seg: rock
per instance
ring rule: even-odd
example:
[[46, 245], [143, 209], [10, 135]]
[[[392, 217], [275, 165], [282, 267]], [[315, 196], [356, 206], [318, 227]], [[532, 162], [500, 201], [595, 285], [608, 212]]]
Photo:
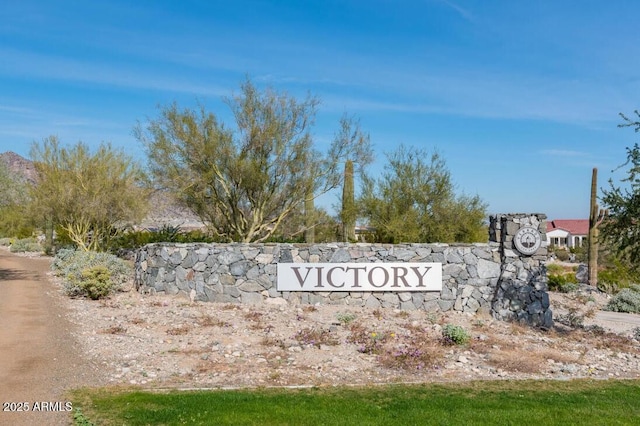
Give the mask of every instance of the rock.
[[580, 264], [576, 272], [575, 276], [578, 283], [581, 283], [588, 284], [588, 266], [585, 264]]

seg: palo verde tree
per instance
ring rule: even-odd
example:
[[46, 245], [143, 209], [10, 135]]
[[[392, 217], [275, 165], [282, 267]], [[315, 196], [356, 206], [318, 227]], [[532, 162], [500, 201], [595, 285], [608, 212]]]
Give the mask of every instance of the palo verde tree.
[[438, 153], [429, 154], [422, 150], [401, 146], [396, 152], [387, 155], [388, 162], [381, 177], [377, 179], [365, 178], [360, 202], [369, 225], [373, 227], [378, 241], [391, 243], [410, 242], [467, 242], [486, 241], [486, 231], [484, 225], [486, 214], [486, 205], [476, 196], [456, 195], [450, 174], [444, 161]]
[[0, 235], [4, 236], [19, 237], [28, 237], [32, 232], [33, 228], [26, 215], [26, 207], [28, 203], [26, 180], [12, 174], [4, 161], [0, 161]]
[[[608, 189], [603, 189], [602, 202], [608, 210], [608, 214], [601, 227], [602, 233], [610, 249], [616, 250], [619, 255], [637, 265], [640, 260], [640, 147], [637, 143], [632, 147], [626, 147], [627, 161], [619, 167], [628, 168], [626, 178], [622, 179], [622, 186], [618, 186], [610, 179]], [[636, 132], [640, 132], [640, 112], [634, 111], [636, 118], [632, 119], [620, 113], [624, 121], [619, 127], [632, 127]]]
[[224, 100], [234, 116], [234, 128], [226, 127], [216, 116], [201, 106], [198, 110], [180, 109], [175, 103], [161, 109], [160, 117], [136, 128], [136, 136], [146, 147], [150, 163], [150, 169], [158, 184], [174, 193], [179, 201], [200, 217], [213, 235], [222, 240], [244, 242], [261, 242], [273, 235], [286, 217], [305, 205], [312, 212], [310, 200], [339, 186], [342, 181], [341, 165], [344, 160], [360, 153], [358, 142], [336, 138], [325, 153], [315, 149], [311, 132], [319, 101], [312, 95], [300, 100], [269, 88], [261, 91], [247, 79], [241, 86], [241, 92]]
[[57, 137], [52, 136], [32, 145], [31, 156], [39, 178], [37, 183], [32, 186], [30, 192], [35, 217], [43, 224], [50, 224], [60, 229], [82, 250], [103, 250], [107, 248], [111, 237], [118, 227], [139, 220], [146, 211], [148, 194], [144, 184], [144, 175], [139, 167], [130, 157], [106, 144], [102, 144], [93, 152], [82, 141], [68, 148], [61, 146]]

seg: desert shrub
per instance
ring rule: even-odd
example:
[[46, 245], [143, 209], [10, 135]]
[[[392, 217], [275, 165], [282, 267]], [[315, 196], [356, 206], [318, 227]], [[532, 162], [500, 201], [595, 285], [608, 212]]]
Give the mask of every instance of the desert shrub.
[[152, 231], [145, 230], [124, 232], [112, 240], [109, 249], [113, 252], [120, 250], [134, 250], [148, 244], [153, 243], [170, 242], [179, 243], [214, 242], [214, 239], [201, 230], [185, 231], [181, 231], [179, 227], [166, 225], [159, 229]]
[[554, 253], [557, 259], [564, 262], [569, 261], [570, 257], [570, 253], [567, 251], [563, 249], [558, 249], [554, 251]]
[[574, 261], [577, 262], [584, 263], [588, 261], [588, 253], [587, 246], [586, 244], [578, 247], [574, 247], [570, 248], [570, 253], [574, 254]]
[[30, 252], [42, 252], [43, 250], [42, 246], [39, 244], [35, 238], [26, 238], [20, 239], [14, 241], [10, 247], [10, 251], [15, 253]]
[[636, 284], [633, 284], [628, 288], [623, 289], [610, 299], [605, 309], [611, 311], [633, 313], [640, 313], [640, 285]]
[[470, 335], [463, 327], [455, 325], [450, 324], [446, 324], [442, 329], [442, 338], [444, 344], [453, 345], [463, 345], [469, 342], [471, 337]]
[[91, 272], [86, 272], [98, 267], [104, 267], [109, 273], [109, 291], [103, 297], [114, 291], [121, 289], [126, 282], [132, 277], [132, 267], [125, 261], [115, 256], [108, 253], [84, 251], [76, 251], [69, 249], [63, 249], [58, 251], [52, 263], [52, 268], [57, 275], [62, 277], [66, 293], [71, 296], [84, 296], [91, 297], [84, 287], [83, 281], [94, 279], [94, 283], [98, 280], [104, 278], [97, 269]]
[[575, 328], [580, 328], [584, 326], [585, 315], [579, 312], [579, 310], [575, 308], [570, 308], [566, 314], [556, 316], [556, 321], [565, 325]]
[[346, 325], [352, 322], [356, 319], [356, 315], [352, 313], [348, 312], [344, 313], [338, 313], [337, 315], [337, 319], [341, 324]]
[[6, 238], [0, 238], [0, 246], [8, 247], [9, 246], [13, 243], [14, 239], [12, 238], [8, 238], [4, 237]]
[[640, 278], [637, 273], [631, 266], [618, 259], [613, 259], [608, 262], [604, 269], [598, 271], [598, 288], [602, 291], [612, 294], [616, 293], [622, 289], [627, 288], [639, 280]]
[[84, 269], [80, 275], [80, 280], [76, 283], [81, 292], [91, 299], [95, 300], [106, 297], [111, 292], [113, 284], [111, 281], [111, 273], [105, 266], [99, 265]]
[[576, 291], [579, 287], [577, 280], [574, 274], [568, 273], [562, 274], [548, 274], [548, 286], [549, 290], [554, 291], [565, 293]]
[[562, 274], [566, 272], [566, 270], [563, 266], [556, 263], [551, 263], [547, 265], [546, 264], [547, 273], [550, 274]]

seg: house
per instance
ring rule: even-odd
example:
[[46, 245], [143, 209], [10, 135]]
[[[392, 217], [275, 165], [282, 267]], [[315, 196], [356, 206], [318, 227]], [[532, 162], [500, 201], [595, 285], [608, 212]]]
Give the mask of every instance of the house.
[[589, 230], [589, 219], [560, 219], [547, 222], [547, 236], [550, 246], [554, 247], [565, 248], [581, 247], [586, 241]]

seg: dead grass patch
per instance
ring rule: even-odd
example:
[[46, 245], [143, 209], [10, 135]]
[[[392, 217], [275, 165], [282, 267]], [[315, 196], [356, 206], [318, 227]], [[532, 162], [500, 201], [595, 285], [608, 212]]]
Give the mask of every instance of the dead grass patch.
[[250, 311], [252, 312], [247, 312], [244, 316], [245, 319], [249, 321], [259, 321], [262, 319], [263, 315], [262, 313], [255, 311]]
[[227, 303], [220, 308], [223, 310], [237, 310], [241, 309], [240, 305], [238, 304]]
[[197, 319], [197, 323], [199, 326], [206, 327], [229, 327], [232, 325], [231, 324], [218, 318], [215, 318], [209, 315], [205, 315]]
[[116, 325], [100, 330], [100, 333], [105, 334], [122, 334], [126, 333], [127, 329], [120, 325]]
[[506, 371], [533, 374], [541, 371], [546, 363], [546, 358], [543, 358], [538, 352], [525, 352], [521, 350], [507, 349], [501, 349], [501, 350], [493, 352], [487, 357], [487, 364]]
[[166, 333], [170, 335], [183, 335], [188, 334], [191, 329], [191, 327], [185, 324], [168, 329]]

